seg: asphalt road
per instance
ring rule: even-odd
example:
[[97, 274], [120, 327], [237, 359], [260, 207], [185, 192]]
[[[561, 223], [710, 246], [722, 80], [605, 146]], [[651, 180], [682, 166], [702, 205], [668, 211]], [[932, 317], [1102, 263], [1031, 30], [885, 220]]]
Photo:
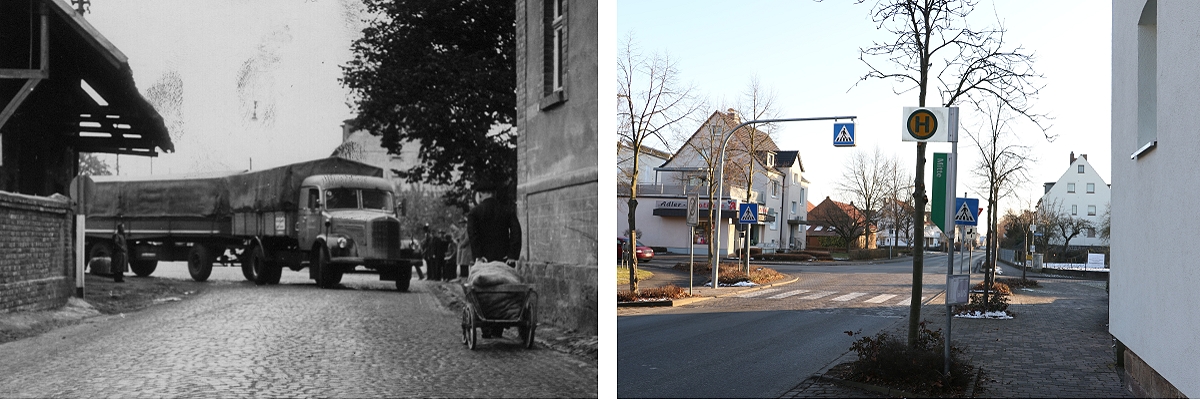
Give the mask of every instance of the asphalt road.
[[[257, 286], [245, 281], [238, 268], [216, 268], [206, 290], [185, 301], [171, 302], [131, 314], [93, 319], [40, 336], [0, 345], [0, 398], [213, 398], [333, 397], [338, 398], [540, 398], [555, 397], [596, 398], [598, 373], [596, 362], [547, 349], [526, 350], [514, 339], [483, 340], [475, 352], [461, 344], [460, 311], [445, 308], [423, 281], [413, 281], [411, 293], [396, 292], [392, 282], [379, 281], [375, 274], [347, 274], [343, 289], [317, 289], [305, 272], [285, 270], [281, 285]], [[161, 264], [154, 276], [188, 276], [182, 263]]]
[[[849, 347], [858, 336], [852, 337], [844, 331], [854, 331], [866, 336], [906, 323], [911, 297], [911, 258], [903, 261], [871, 264], [774, 264], [769, 267], [801, 279], [794, 283], [735, 296], [715, 299], [677, 308], [621, 310], [618, 317], [617, 396], [623, 398], [772, 398], [780, 396], [807, 377], [828, 367], [849, 351]], [[928, 302], [945, 289], [945, 259], [943, 255], [927, 255], [923, 279], [923, 302]]]

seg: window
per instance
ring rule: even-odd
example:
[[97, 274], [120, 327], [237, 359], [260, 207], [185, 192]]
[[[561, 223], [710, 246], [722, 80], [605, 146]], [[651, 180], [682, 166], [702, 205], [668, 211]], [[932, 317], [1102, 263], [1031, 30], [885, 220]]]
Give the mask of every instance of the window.
[[777, 198], [778, 196], [779, 186], [778, 182], [772, 181], [771, 184], [771, 194], [773, 198]]
[[792, 174], [793, 178], [793, 183], [800, 183], [799, 179], [799, 175], [796, 173], [794, 173]]
[[820, 232], [822, 230], [823, 226], [816, 226], [814, 229], [815, 232]]
[[1157, 61], [1157, 11], [1156, 0], [1147, 0], [1141, 13], [1137, 28], [1137, 132], [1135, 144], [1135, 151], [1130, 158], [1136, 160], [1157, 145], [1157, 78], [1158, 74]]
[[1088, 215], [1091, 216], [1095, 216], [1096, 214], [1096, 206], [1092, 205], [1089, 205], [1088, 208]]
[[1096, 236], [1096, 230], [1093, 228], [1088, 228], [1087, 231], [1087, 237], [1090, 238], [1095, 238]]
[[1071, 212], [1072, 215], [1077, 215], [1078, 211], [1078, 206], [1076, 205], [1072, 205]]
[[792, 201], [791, 204], [791, 213], [795, 214], [797, 209], [797, 203], [796, 201]]
[[1067, 193], [1075, 193], [1075, 184], [1073, 183], [1068, 183], [1067, 189]]
[[1083, 174], [1085, 172], [1085, 168], [1084, 165], [1078, 165], [1077, 168], [1077, 170], [1079, 174]]
[[1093, 183], [1087, 183], [1087, 192], [1088, 194], [1092, 194], [1095, 193], [1095, 184]]
[[566, 68], [566, 35], [565, 0], [545, 0], [544, 21], [543, 55], [544, 71], [544, 97], [540, 105], [542, 109], [550, 108], [566, 100], [564, 80]]

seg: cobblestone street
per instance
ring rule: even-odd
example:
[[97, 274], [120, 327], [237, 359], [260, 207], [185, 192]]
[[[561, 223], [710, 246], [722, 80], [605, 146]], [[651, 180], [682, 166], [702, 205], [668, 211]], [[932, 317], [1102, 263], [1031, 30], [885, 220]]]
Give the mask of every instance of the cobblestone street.
[[244, 281], [211, 282], [211, 288], [186, 301], [164, 304], [131, 314], [100, 317], [31, 338], [0, 345], [0, 369], [7, 371], [0, 383], [0, 398], [101, 398], [324, 397], [355, 398], [398, 397], [501, 398], [596, 397], [598, 372], [595, 360], [536, 347], [528, 351], [514, 339], [483, 339], [475, 352], [460, 344], [459, 311], [444, 308], [425, 282], [413, 281], [412, 293], [397, 293], [390, 282], [379, 282], [374, 274], [347, 275], [344, 290], [322, 290], [304, 282], [308, 271], [285, 271], [284, 284], [260, 287]]

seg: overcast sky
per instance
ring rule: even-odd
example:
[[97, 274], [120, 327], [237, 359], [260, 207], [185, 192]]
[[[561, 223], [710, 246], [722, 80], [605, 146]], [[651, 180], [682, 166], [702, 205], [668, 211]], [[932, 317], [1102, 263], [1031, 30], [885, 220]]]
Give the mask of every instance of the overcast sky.
[[[358, 0], [221, 0], [194, 1], [126, 0], [118, 1], [93, 1], [87, 20], [128, 57], [138, 89], [143, 93], [156, 84], [182, 93], [180, 107], [158, 107], [170, 129], [177, 152], [154, 158], [126, 156], [120, 157], [121, 175], [138, 175], [155, 174], [244, 169], [259, 169], [329, 156], [341, 140], [341, 122], [354, 116], [348, 104], [348, 91], [339, 84], [340, 67], [351, 59], [350, 44], [361, 35], [362, 6]], [[115, 156], [103, 155], [110, 165], [115, 166]]]
[[[616, 40], [619, 44], [630, 33], [644, 52], [665, 51], [676, 61], [684, 82], [692, 83], [717, 106], [734, 104], [754, 74], [767, 87], [776, 92], [778, 108], [782, 117], [812, 117], [856, 115], [857, 148], [832, 148], [832, 122], [782, 123], [776, 143], [784, 150], [799, 150], [811, 188], [809, 199], [815, 204], [830, 195], [837, 200], [836, 183], [853, 151], [870, 151], [878, 145], [885, 154], [897, 155], [910, 171], [915, 167], [915, 142], [901, 142], [902, 106], [917, 106], [916, 92], [895, 95], [890, 81], [872, 80], [854, 86], [868, 69], [859, 59], [859, 48], [894, 39], [885, 31], [877, 29], [869, 14], [873, 1], [858, 4], [848, 1], [754, 1], [727, 2], [682, 0], [626, 1], [616, 3]], [[1084, 153], [1107, 183], [1110, 179], [1110, 121], [1111, 19], [1109, 2], [1010, 0], [998, 1], [982, 0], [970, 20], [973, 27], [994, 26], [998, 17], [1008, 31], [1006, 41], [1036, 55], [1035, 69], [1044, 75], [1045, 88], [1034, 101], [1036, 111], [1054, 116], [1049, 133], [1058, 137], [1052, 144], [1033, 125], [1020, 125], [1016, 133], [1022, 145], [1031, 146], [1038, 163], [1030, 165], [1031, 181], [1018, 191], [1022, 199], [1000, 204], [1000, 209], [1017, 208], [1040, 197], [1043, 183], [1056, 181], [1067, 170], [1070, 152]], [[965, 134], [959, 145], [959, 192], [968, 191], [971, 197], [980, 197], [979, 182], [968, 173], [979, 160]], [[927, 154], [950, 151], [949, 144], [930, 144]], [[976, 117], [962, 106], [964, 127]]]

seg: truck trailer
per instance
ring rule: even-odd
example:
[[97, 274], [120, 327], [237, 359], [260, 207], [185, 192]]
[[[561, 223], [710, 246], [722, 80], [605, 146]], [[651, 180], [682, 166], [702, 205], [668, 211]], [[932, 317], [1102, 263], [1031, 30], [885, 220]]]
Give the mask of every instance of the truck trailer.
[[134, 177], [95, 176], [85, 204], [86, 220], [85, 240], [90, 269], [94, 273], [111, 273], [109, 263], [117, 224], [124, 224], [129, 251], [129, 268], [138, 276], [151, 276], [159, 261], [187, 261], [190, 276], [197, 281], [207, 281], [214, 265], [240, 265], [245, 278], [260, 285], [279, 284], [283, 266], [296, 271], [309, 267], [309, 277], [324, 289], [339, 284], [343, 274], [361, 265], [378, 272], [381, 280], [396, 282], [396, 289], [407, 292], [413, 266], [422, 262], [416, 249], [403, 245], [394, 185], [383, 177], [383, 169], [338, 157], [332, 157], [256, 171], [201, 173], [170, 176]]

